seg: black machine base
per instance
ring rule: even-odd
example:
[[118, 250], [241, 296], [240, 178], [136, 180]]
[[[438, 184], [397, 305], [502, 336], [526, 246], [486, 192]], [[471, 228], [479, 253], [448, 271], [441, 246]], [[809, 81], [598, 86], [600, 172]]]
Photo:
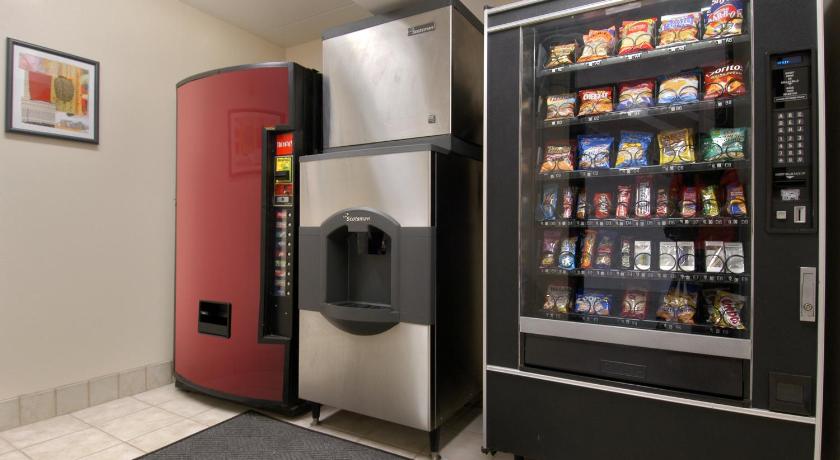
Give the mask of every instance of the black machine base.
[[289, 417], [296, 416], [306, 413], [310, 408], [310, 402], [297, 399], [293, 401], [272, 401], [242, 397], [206, 388], [192, 382], [175, 373], [175, 384], [176, 388], [227, 400], [249, 406], [250, 407], [273, 411]]
[[[627, 459], [658, 459], [705, 460], [711, 458], [722, 460], [760, 459], [765, 460], [786, 460], [813, 459], [815, 428], [813, 424], [688, 405], [581, 387], [498, 372], [487, 371], [487, 404], [485, 408], [487, 449], [515, 453], [517, 459], [526, 457], [531, 460], [570, 458], [578, 460], [618, 458]], [[521, 408], [540, 408], [527, 411]]]

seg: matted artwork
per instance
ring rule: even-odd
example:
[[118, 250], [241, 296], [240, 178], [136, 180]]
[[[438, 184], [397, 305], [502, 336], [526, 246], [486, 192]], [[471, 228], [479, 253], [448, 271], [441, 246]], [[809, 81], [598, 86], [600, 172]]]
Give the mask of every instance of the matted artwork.
[[95, 61], [8, 38], [7, 43], [6, 108], [6, 131], [39, 135], [98, 144], [98, 107], [99, 63]]

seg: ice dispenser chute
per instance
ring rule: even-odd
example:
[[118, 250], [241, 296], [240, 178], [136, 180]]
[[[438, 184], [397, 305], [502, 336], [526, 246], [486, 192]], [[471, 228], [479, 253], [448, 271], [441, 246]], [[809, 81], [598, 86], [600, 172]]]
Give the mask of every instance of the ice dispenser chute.
[[321, 266], [324, 295], [321, 312], [332, 324], [346, 332], [359, 335], [374, 335], [385, 331], [400, 323], [398, 268], [399, 264], [399, 224], [389, 217], [371, 209], [361, 208], [340, 211], [326, 220], [321, 226], [322, 262]]

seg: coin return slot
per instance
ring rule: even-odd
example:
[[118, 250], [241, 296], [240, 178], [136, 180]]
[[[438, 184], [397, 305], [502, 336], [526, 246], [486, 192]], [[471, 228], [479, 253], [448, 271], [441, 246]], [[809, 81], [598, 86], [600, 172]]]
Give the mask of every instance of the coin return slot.
[[807, 222], [806, 206], [794, 206], [794, 223], [803, 224]]

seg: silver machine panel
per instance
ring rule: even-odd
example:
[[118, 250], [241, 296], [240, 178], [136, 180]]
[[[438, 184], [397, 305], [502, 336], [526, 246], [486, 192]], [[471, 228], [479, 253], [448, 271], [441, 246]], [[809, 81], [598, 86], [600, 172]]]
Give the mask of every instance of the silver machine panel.
[[432, 430], [431, 407], [431, 326], [402, 323], [383, 333], [369, 336], [353, 335], [336, 328], [318, 312], [300, 310], [300, 342], [299, 377], [301, 398], [427, 431]]
[[393, 154], [352, 156], [328, 156], [320, 155], [306, 158], [300, 165], [302, 206], [300, 212], [300, 227], [319, 227], [329, 217], [340, 210], [364, 207], [375, 209], [393, 218], [403, 227], [431, 227], [431, 151], [421, 151]]
[[449, 6], [323, 40], [324, 110], [324, 147], [332, 148], [404, 139], [451, 134], [476, 144], [481, 144], [482, 76], [482, 34], [455, 8]]

